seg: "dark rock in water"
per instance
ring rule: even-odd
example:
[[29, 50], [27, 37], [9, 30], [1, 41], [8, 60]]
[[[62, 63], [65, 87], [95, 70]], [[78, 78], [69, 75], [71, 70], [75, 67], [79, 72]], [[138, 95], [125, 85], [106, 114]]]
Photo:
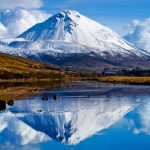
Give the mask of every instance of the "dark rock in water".
[[7, 104], [10, 106], [13, 106], [14, 105], [14, 101], [12, 100], [8, 101], [7, 100]]
[[0, 111], [7, 109], [6, 108], [6, 102], [5, 101], [1, 101], [0, 99]]
[[37, 112], [42, 112], [42, 110], [37, 110]]
[[58, 100], [59, 96], [57, 95], [53, 95], [53, 100], [56, 100], [54, 101]]
[[47, 101], [48, 100], [48, 96], [43, 96], [42, 99], [43, 100]]

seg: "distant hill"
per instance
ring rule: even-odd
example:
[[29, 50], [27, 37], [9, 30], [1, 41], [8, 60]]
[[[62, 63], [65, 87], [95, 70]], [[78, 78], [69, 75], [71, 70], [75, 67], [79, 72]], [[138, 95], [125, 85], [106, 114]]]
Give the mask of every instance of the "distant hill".
[[0, 79], [14, 79], [31, 78], [36, 78], [40, 79], [51, 78], [61, 78], [66, 76], [70, 74], [71, 73], [65, 72], [65, 71], [52, 66], [48, 65], [35, 61], [30, 60], [22, 57], [11, 56], [7, 54], [1, 53], [0, 54]]

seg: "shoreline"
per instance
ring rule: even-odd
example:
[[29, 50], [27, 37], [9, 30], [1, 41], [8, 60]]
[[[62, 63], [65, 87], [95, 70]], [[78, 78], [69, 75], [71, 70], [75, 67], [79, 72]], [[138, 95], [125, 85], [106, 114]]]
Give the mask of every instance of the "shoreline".
[[150, 78], [149, 76], [147, 77], [128, 76], [102, 76], [98, 77], [72, 77], [56, 78], [44, 78], [40, 79], [36, 78], [20, 79], [0, 79], [0, 83], [31, 83], [44, 82], [42, 83], [47, 82], [55, 82], [72, 81], [84, 81], [88, 80], [102, 82], [118, 84], [119, 83], [131, 85], [148, 85], [149, 87], [150, 83]]
[[97, 80], [100, 82], [112, 83], [116, 84], [121, 83], [119, 84], [123, 83], [121, 84], [136, 85], [145, 85], [149, 86], [150, 84], [150, 79], [149, 75], [148, 77], [144, 76], [146, 77], [142, 76], [142, 77], [135, 76], [101, 76], [103, 77], [99, 77]]

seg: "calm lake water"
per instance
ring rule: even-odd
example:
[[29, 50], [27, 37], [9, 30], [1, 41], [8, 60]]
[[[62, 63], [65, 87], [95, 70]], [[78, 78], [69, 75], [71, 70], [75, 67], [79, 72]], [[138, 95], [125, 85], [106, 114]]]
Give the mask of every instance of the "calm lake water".
[[83, 82], [74, 82], [65, 84], [60, 87], [54, 86], [56, 88], [42, 88], [34, 86], [32, 90], [30, 86], [22, 87], [3, 87], [0, 94], [0, 99], [5, 99], [10, 101], [8, 102], [0, 101], [0, 150], [6, 149], [17, 150], [150, 150], [150, 86], [113, 85], [96, 82], [85, 81]]

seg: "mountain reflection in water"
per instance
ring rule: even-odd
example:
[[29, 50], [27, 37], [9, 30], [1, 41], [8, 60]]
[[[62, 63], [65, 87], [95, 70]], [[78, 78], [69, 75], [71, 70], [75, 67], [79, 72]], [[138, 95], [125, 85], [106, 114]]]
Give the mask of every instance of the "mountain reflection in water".
[[[145, 86], [136, 86], [114, 85], [95, 82], [74, 82], [58, 89], [52, 90], [51, 91], [47, 90], [41, 92], [33, 96], [29, 96], [25, 97], [21, 100], [14, 101], [0, 101], [0, 146], [6, 147], [9, 145], [17, 146], [15, 145], [26, 145], [37, 144], [47, 142], [51, 142], [55, 140], [67, 145], [77, 145], [83, 141], [97, 134], [103, 133], [106, 130], [110, 128], [122, 120], [124, 121], [127, 119], [124, 119], [126, 115], [140, 108], [140, 114], [139, 116], [140, 120], [134, 122], [134, 118], [130, 119], [128, 125], [130, 125], [132, 119], [132, 133], [137, 134], [142, 132], [150, 136], [150, 117], [147, 116], [150, 114], [150, 107], [145, 107], [150, 105], [150, 88]], [[136, 125], [138, 121], [138, 125]]]

